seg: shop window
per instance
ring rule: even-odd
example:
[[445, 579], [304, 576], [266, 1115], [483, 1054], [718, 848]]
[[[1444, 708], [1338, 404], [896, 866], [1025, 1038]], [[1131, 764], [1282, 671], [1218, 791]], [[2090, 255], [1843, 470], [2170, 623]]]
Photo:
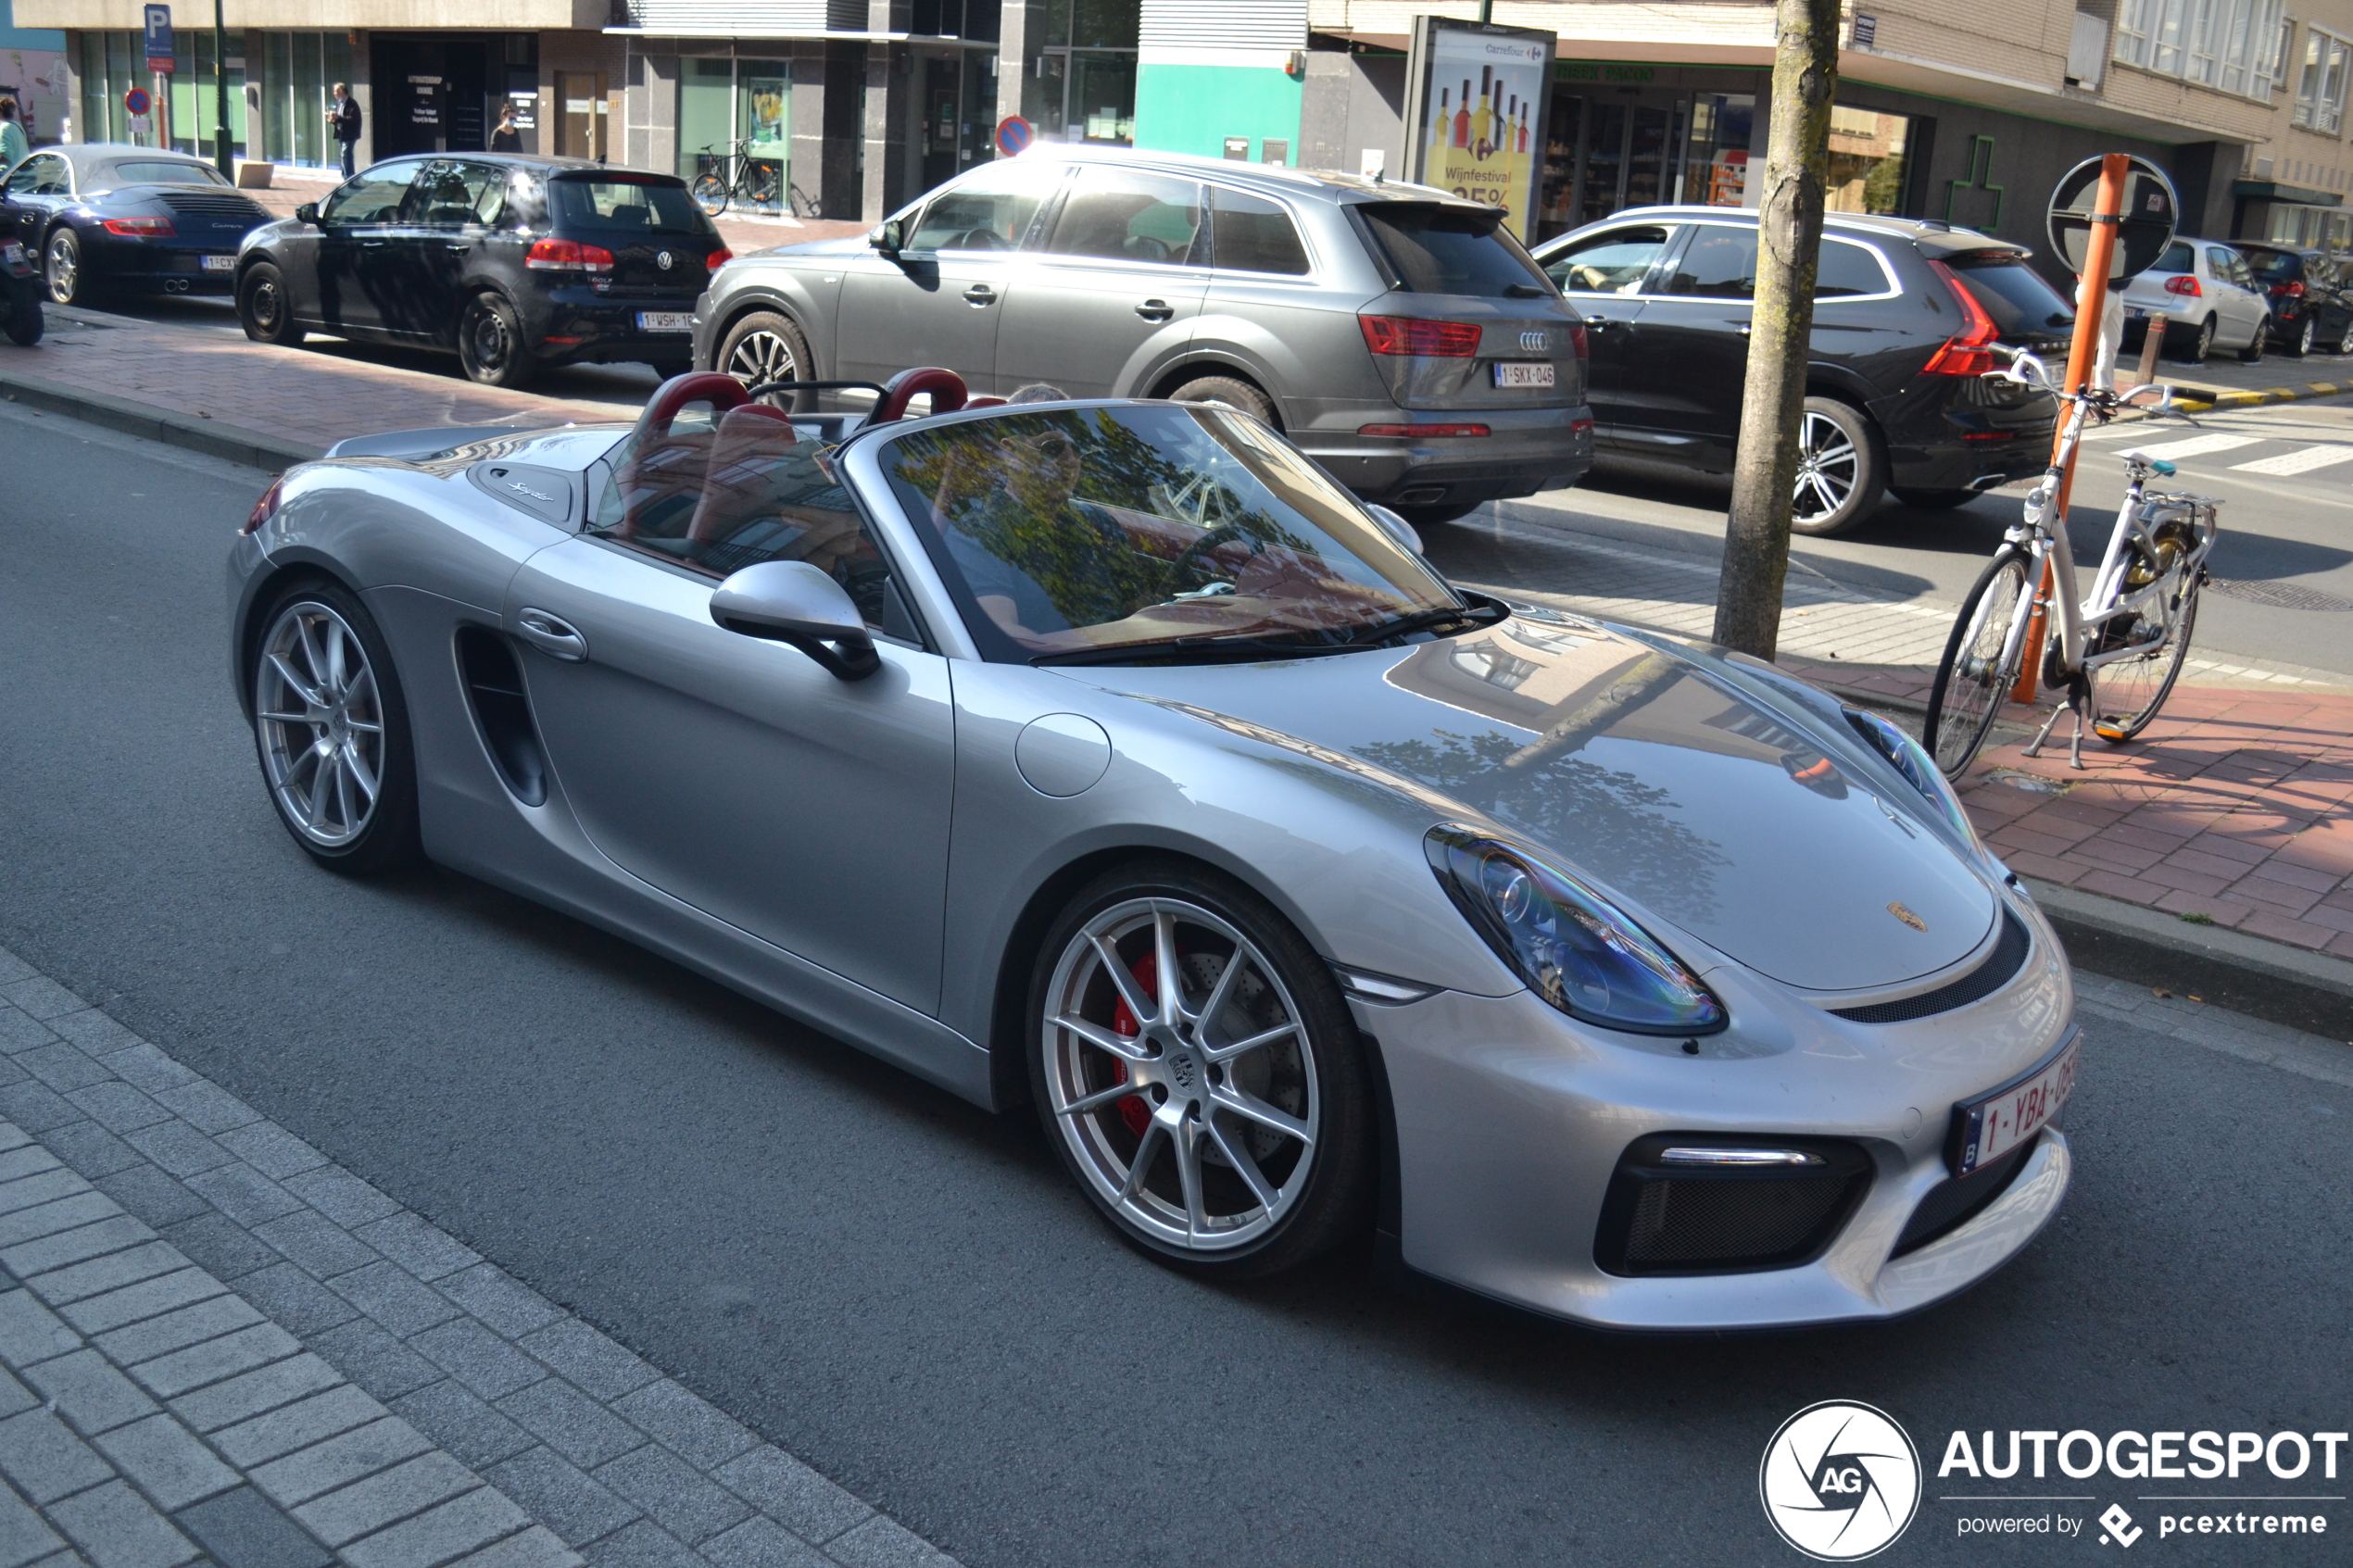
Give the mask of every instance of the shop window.
[[1693, 105], [1682, 200], [1700, 205], [1738, 207], [1744, 205], [1750, 144], [1754, 124], [1755, 98], [1750, 94], [1701, 94]]
[[[219, 82], [210, 31], [184, 29], [175, 34], [175, 68], [170, 82], [170, 144], [179, 151], [208, 158], [213, 156], [218, 125]], [[245, 63], [233, 55], [228, 76], [229, 121], [233, 149], [243, 157], [246, 144]]]
[[2294, 125], [2334, 136], [2342, 127], [2347, 83], [2348, 55], [2353, 53], [2347, 41], [2317, 28], [2308, 28], [2306, 47], [2293, 117]]
[[779, 210], [788, 158], [790, 130], [790, 64], [785, 60], [687, 56], [682, 60], [678, 89], [678, 173], [690, 182], [705, 171], [729, 176], [736, 143], [745, 142], [744, 153], [758, 165], [749, 184], [738, 187], [737, 197], [760, 210]]
[[1001, 31], [1001, 0], [912, 0], [910, 31], [915, 34], [988, 42], [998, 41]]
[[1891, 215], [1900, 211], [1904, 188], [1905, 157], [1912, 124], [1907, 117], [1834, 105], [1829, 136], [1827, 210]]

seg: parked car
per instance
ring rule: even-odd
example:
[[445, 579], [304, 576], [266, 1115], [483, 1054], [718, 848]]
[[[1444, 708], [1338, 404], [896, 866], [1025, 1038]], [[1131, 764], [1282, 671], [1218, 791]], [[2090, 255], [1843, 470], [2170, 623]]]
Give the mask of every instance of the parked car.
[[991, 394], [1042, 381], [1077, 396], [1164, 396], [1239, 407], [1280, 429], [1352, 490], [1426, 524], [1458, 517], [1484, 501], [1573, 483], [1591, 460], [1581, 332], [1493, 209], [1422, 187], [1214, 159], [1051, 145], [971, 170], [896, 214], [868, 236], [767, 250], [723, 268], [696, 314], [696, 364], [752, 380], [881, 380], [911, 365], [941, 364]]
[[45, 146], [16, 163], [3, 181], [19, 238], [42, 266], [50, 298], [60, 304], [88, 303], [109, 293], [226, 294], [232, 290], [237, 249], [248, 232], [271, 220], [270, 210], [229, 183], [209, 162], [169, 150], [104, 143]]
[[231, 548], [229, 654], [271, 808], [315, 863], [357, 876], [427, 857], [623, 935], [991, 1110], [1033, 1109], [1077, 1186], [1126, 1242], [1171, 1266], [1223, 1279], [1267, 1274], [1368, 1233], [1406, 1265], [1525, 1308], [1622, 1329], [1732, 1329], [1902, 1317], [1969, 1286], [2020, 1253], [2062, 1204], [2073, 1155], [2057, 1125], [2078, 1048], [2069, 962], [2033, 901], [1987, 850], [1931, 759], [1901, 730], [1758, 661], [1453, 589], [1418, 557], [1410, 528], [1370, 512], [1271, 426], [1216, 404], [1094, 399], [974, 408], [947, 370], [898, 377], [871, 416], [790, 416], [713, 373], [667, 383], [635, 425], [398, 433], [351, 442], [272, 485]]
[[355, 339], [454, 351], [472, 380], [506, 388], [523, 385], [545, 364], [642, 360], [667, 373], [688, 368], [693, 302], [729, 252], [676, 176], [616, 169], [584, 160], [466, 153], [397, 157], [372, 165], [314, 205], [252, 234], [237, 257], [236, 301], [245, 331], [255, 341], [292, 345], [314, 329]]
[[2239, 251], [2232, 245], [2208, 240], [2177, 238], [2152, 267], [2130, 280], [2122, 295], [2126, 311], [2124, 350], [2135, 353], [2143, 343], [2150, 315], [2162, 312], [2168, 319], [2164, 342], [2166, 349], [2190, 364], [2201, 364], [2216, 346], [2235, 350], [2242, 362], [2259, 362], [2271, 334], [2271, 300]]
[[[2015, 245], [1934, 221], [1831, 214], [1821, 245], [1793, 525], [1801, 534], [1838, 533], [1869, 517], [1887, 488], [1912, 507], [1944, 508], [2047, 465], [2057, 405], [2045, 394], [1982, 379], [1999, 345], [2065, 354], [2072, 334], [2073, 311]], [[1755, 214], [1720, 207], [1633, 208], [1541, 245], [1536, 257], [1585, 322], [1597, 452], [1723, 473], [1732, 467], [1741, 414], [1758, 247]]]
[[2256, 282], [2264, 289], [2270, 301], [2272, 340], [2292, 356], [2301, 358], [2317, 349], [2333, 354], [2353, 354], [2353, 298], [2343, 266], [2322, 250], [2287, 248], [2247, 243], [2235, 247], [2246, 259]]

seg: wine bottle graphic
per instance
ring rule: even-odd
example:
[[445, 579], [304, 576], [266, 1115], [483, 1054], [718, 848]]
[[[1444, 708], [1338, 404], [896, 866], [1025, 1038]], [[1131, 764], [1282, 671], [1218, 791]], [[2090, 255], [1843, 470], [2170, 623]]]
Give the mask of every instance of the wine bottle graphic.
[[1440, 112], [1437, 117], [1431, 145], [1432, 159], [1429, 172], [1435, 176], [1442, 166], [1442, 156], [1449, 144], [1451, 119], [1449, 112], [1450, 90], [1441, 89]]
[[1453, 147], [1460, 150], [1470, 146], [1470, 116], [1468, 112], [1470, 87], [1468, 78], [1462, 82], [1462, 96], [1457, 105], [1453, 125]]
[[1491, 155], [1493, 145], [1491, 138], [1493, 117], [1491, 107], [1491, 67], [1481, 66], [1479, 106], [1471, 118], [1470, 129], [1474, 157], [1482, 160]]

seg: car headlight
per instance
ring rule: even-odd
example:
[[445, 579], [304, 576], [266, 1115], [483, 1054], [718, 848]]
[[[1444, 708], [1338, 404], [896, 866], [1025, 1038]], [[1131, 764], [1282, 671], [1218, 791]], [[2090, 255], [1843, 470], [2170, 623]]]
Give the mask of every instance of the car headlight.
[[1847, 708], [1843, 711], [1852, 727], [1924, 797], [1933, 805], [1968, 844], [1982, 848], [1977, 833], [1958, 797], [1931, 758], [1919, 744], [1899, 727], [1877, 714]]
[[1572, 1017], [1619, 1030], [1656, 1035], [1694, 1035], [1722, 1030], [1730, 1022], [1722, 1005], [1687, 968], [1599, 893], [1526, 851], [1457, 828], [1442, 826], [1429, 832], [1425, 847], [1442, 885], [1471, 923], [1534, 991]]

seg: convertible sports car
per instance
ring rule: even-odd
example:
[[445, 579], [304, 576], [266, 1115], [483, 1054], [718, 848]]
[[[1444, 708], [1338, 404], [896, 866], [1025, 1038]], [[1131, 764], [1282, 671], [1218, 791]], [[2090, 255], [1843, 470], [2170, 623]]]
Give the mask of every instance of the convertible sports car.
[[1266, 1273], [1372, 1227], [1392, 1261], [1529, 1309], [1622, 1329], [1717, 1329], [1891, 1317], [1946, 1298], [2014, 1257], [2059, 1207], [2071, 1163], [2057, 1118], [2076, 1068], [2070, 972], [2032, 899], [1979, 843], [1936, 769], [1902, 732], [1757, 662], [1454, 589], [1425, 562], [1409, 528], [1358, 503], [1265, 424], [1219, 406], [1116, 399], [985, 407], [946, 370], [908, 370], [865, 416], [783, 410], [710, 373], [668, 382], [635, 426], [415, 432], [348, 443], [271, 487], [232, 551], [233, 662], [271, 799], [297, 843], [325, 867], [365, 873], [422, 854], [610, 929], [993, 1109], [1031, 1102], [1074, 1177], [1124, 1237], [1155, 1257], [1210, 1274]]

